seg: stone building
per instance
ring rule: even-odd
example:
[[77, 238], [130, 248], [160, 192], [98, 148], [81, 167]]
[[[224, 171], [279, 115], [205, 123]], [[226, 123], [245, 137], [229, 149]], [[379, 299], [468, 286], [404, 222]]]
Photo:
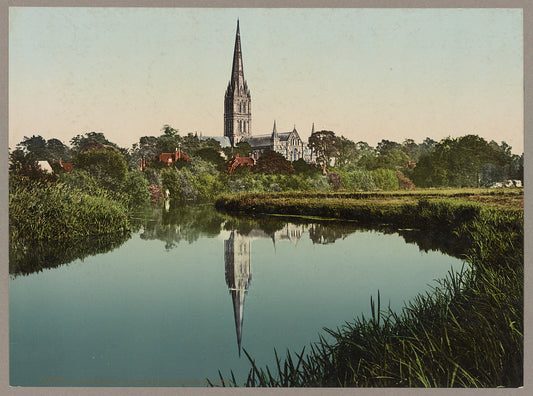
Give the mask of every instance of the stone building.
[[237, 20], [237, 27], [235, 43], [231, 78], [225, 93], [224, 106], [224, 136], [229, 138], [232, 146], [236, 146], [243, 137], [251, 136], [251, 98], [250, 91], [244, 78], [239, 27], [239, 23]]
[[232, 73], [224, 98], [224, 137], [230, 140], [230, 144], [234, 147], [240, 142], [247, 142], [252, 147], [254, 157], [258, 158], [264, 151], [271, 150], [280, 153], [289, 161], [295, 161], [301, 158], [309, 162], [315, 161], [307, 143], [300, 138], [295, 126], [291, 132], [277, 132], [275, 120], [272, 132], [267, 134], [252, 136], [251, 98], [250, 91], [244, 78], [239, 24], [237, 20], [237, 26], [233, 58]]

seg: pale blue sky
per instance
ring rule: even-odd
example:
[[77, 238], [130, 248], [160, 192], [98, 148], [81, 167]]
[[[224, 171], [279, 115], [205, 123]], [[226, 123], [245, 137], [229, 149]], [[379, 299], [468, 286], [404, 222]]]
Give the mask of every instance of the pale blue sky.
[[419, 142], [428, 136], [434, 139], [476, 133], [488, 140], [507, 141], [516, 153], [523, 152], [523, 54], [522, 11], [517, 9], [223, 9], [146, 8], [10, 8], [9, 57], [9, 113], [10, 147], [32, 134], [59, 138], [65, 142], [77, 134], [93, 131], [102, 132], [111, 140], [127, 148], [144, 135], [158, 135], [163, 124], [169, 124], [184, 133], [197, 131], [207, 135], [223, 135], [223, 98], [230, 75], [237, 17], [240, 21], [244, 69], [252, 97], [252, 134], [270, 133], [274, 119], [280, 131], [289, 131], [295, 124], [302, 138], [308, 139], [313, 121], [317, 130], [327, 129], [356, 141], [363, 140], [374, 146], [382, 139], [401, 141], [410, 137]]

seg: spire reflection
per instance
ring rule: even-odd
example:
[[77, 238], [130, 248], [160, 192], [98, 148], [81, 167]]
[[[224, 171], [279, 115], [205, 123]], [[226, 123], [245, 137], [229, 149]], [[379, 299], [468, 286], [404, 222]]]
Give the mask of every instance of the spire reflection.
[[308, 230], [308, 226], [292, 224], [288, 223], [281, 229], [270, 234], [260, 229], [252, 229], [247, 235], [243, 235], [235, 230], [231, 231], [230, 236], [224, 243], [225, 277], [229, 292], [232, 297], [235, 324], [239, 357], [241, 356], [242, 329], [243, 324], [244, 302], [252, 278], [251, 267], [251, 243], [252, 239], [266, 238], [272, 240], [274, 246], [281, 241], [288, 241], [296, 244], [304, 233]]

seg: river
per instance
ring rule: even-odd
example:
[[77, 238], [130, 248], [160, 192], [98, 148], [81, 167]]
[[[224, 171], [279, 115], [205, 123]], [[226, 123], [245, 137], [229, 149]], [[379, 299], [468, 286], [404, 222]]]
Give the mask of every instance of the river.
[[409, 230], [390, 231], [361, 229], [355, 223], [271, 218], [263, 220], [230, 217], [219, 214], [210, 206], [178, 206], [172, 209], [156, 208], [139, 215], [137, 229], [130, 238], [116, 241], [111, 238], [77, 242], [73, 245], [32, 246], [10, 253], [10, 385], [16, 386], [206, 386], [206, 379], [219, 380], [219, 368], [225, 381], [233, 370], [238, 383], [243, 383], [250, 367], [244, 349], [252, 356], [260, 367], [275, 367], [274, 348], [283, 357], [287, 349], [297, 353], [324, 334], [323, 327], [335, 329], [357, 316], [370, 314], [370, 297], [380, 292], [382, 308], [390, 307], [397, 311], [417, 294], [425, 292], [451, 269], [460, 270], [464, 262], [434, 249], [438, 244]]

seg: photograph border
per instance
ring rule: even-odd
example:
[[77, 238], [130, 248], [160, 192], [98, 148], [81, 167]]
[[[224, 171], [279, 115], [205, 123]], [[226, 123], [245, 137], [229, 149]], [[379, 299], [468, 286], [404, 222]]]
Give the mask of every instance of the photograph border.
[[[2, 195], [0, 202], [0, 260], [3, 270], [0, 277], [0, 394], [41, 395], [86, 395], [109, 394], [118, 395], [169, 394], [176, 395], [233, 394], [239, 392], [245, 394], [260, 395], [270, 391], [263, 389], [223, 389], [175, 387], [170, 388], [118, 387], [9, 387], [9, 319], [8, 288], [9, 283], [8, 264], [8, 134], [9, 129], [8, 110], [9, 105], [8, 86], [9, 53], [8, 49], [9, 23], [9, 7], [53, 6], [58, 7], [175, 7], [207, 8], [212, 7], [251, 8], [451, 8], [523, 8], [524, 48], [524, 164], [525, 169], [524, 206], [524, 235], [529, 235], [533, 227], [532, 214], [533, 206], [530, 198], [533, 187], [529, 184], [533, 170], [529, 157], [533, 152], [531, 129], [533, 122], [532, 113], [533, 97], [531, 93], [533, 77], [532, 57], [531, 50], [533, 46], [533, 0], [348, 0], [319, 1], [315, 0], [262, 1], [258, 0], [243, 1], [217, 0], [180, 1], [176, 0], [4, 0], [0, 0], [0, 59], [2, 63], [0, 107], [0, 144], [4, 154], [0, 156], [0, 191]], [[503, 389], [504, 394], [531, 394], [532, 340], [528, 339], [533, 323], [533, 311], [529, 292], [533, 286], [532, 273], [527, 264], [531, 259], [531, 243], [525, 238], [524, 278], [525, 286], [524, 315], [524, 386], [516, 389]], [[386, 388], [362, 388], [350, 389], [334, 388], [288, 389], [276, 389], [277, 394], [345, 395], [354, 394], [415, 394], [420, 391], [441, 394], [449, 392], [456, 394], [469, 394], [477, 390], [460, 389]], [[502, 389], [484, 388], [483, 393], [502, 395]]]

